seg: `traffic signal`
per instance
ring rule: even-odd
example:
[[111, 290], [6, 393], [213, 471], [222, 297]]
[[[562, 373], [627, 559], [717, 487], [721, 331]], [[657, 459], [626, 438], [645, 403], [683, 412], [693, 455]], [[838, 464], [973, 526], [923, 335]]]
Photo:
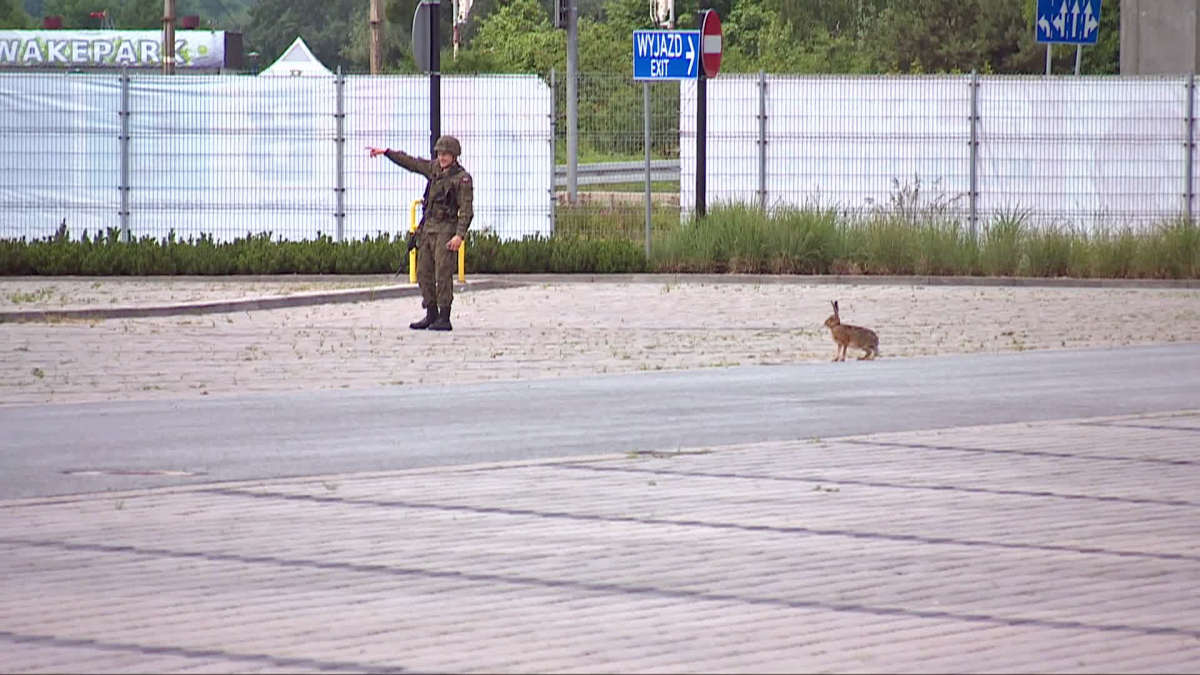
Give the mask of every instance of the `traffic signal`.
[[570, 4], [573, 0], [555, 0], [554, 24], [555, 28], [565, 29], [568, 28]]

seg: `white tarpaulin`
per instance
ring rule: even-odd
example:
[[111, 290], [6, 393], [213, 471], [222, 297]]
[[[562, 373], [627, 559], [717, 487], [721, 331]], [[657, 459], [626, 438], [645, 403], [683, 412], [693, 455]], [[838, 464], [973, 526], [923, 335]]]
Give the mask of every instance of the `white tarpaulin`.
[[294, 41], [272, 65], [260, 72], [258, 76], [309, 76], [334, 77], [334, 73], [321, 63], [312, 53], [302, 38], [298, 37]]
[[[389, 147], [429, 156], [427, 77], [346, 77], [344, 83], [344, 143], [337, 138], [337, 78], [204, 76], [174, 77], [133, 76], [129, 85], [128, 189], [132, 235], [162, 237], [172, 230], [182, 239], [208, 233], [221, 240], [270, 231], [277, 238], [299, 240], [337, 233], [337, 151], [344, 147], [344, 234], [349, 239], [408, 230], [410, 201], [421, 198], [426, 181], [383, 158], [368, 158], [366, 146]], [[73, 235], [121, 226], [121, 80], [115, 76], [0, 75], [0, 137], [14, 138], [0, 158], [0, 237], [45, 237], [65, 218]], [[462, 162], [475, 182], [475, 231], [490, 230], [507, 239], [552, 232], [551, 91], [537, 76], [442, 78], [442, 133], [458, 136], [463, 146]]]
[[[460, 161], [473, 177], [475, 201], [474, 230], [492, 230], [504, 238], [551, 234], [552, 210], [551, 92], [547, 84], [535, 76], [441, 77], [442, 113], [441, 132], [459, 138], [463, 154]], [[347, 133], [347, 183], [351, 224], [346, 234], [356, 237], [397, 226], [396, 216], [424, 193], [425, 180], [382, 157], [369, 159], [366, 146], [390, 147], [417, 156], [430, 156], [430, 137], [428, 129], [428, 79], [423, 77], [384, 78], [362, 77], [349, 80], [346, 95], [347, 120], [354, 120]]]
[[[983, 224], [998, 215], [1023, 214], [1034, 223], [1069, 223], [1087, 229], [1099, 224], [1158, 223], [1184, 210], [1186, 91], [1182, 80], [1115, 78], [1020, 78], [991, 76], [979, 78], [977, 141], [978, 213]], [[820, 206], [860, 212], [891, 205], [894, 198], [918, 188], [922, 205], [940, 204], [946, 214], [964, 218], [969, 214], [971, 183], [971, 77], [766, 77], [766, 200], [769, 206]], [[759, 85], [757, 78], [722, 77], [707, 81], [707, 202], [759, 201]], [[681, 202], [686, 212], [695, 205], [696, 145], [696, 85], [689, 81], [681, 85]]]
[[114, 77], [72, 77], [27, 74], [0, 76], [0, 138], [5, 146], [0, 158], [0, 238], [40, 237], [52, 234], [65, 218], [76, 237], [85, 229], [94, 234], [119, 225], [120, 193], [120, 119], [114, 112], [120, 108], [120, 81]]
[[[0, 69], [61, 67], [66, 68], [161, 68], [163, 36], [160, 30], [0, 30]], [[224, 67], [225, 31], [177, 30], [176, 35], [176, 69], [218, 69]]]

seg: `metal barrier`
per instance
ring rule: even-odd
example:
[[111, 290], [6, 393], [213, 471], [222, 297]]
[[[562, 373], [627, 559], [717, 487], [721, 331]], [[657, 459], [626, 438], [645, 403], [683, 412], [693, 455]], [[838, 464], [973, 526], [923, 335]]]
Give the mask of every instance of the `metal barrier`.
[[[578, 164], [577, 169], [577, 184], [582, 185], [607, 185], [637, 183], [644, 181], [646, 175], [645, 164], [642, 160], [633, 162], [611, 162], [587, 164]], [[678, 159], [669, 160], [652, 160], [650, 170], [651, 180], [657, 182], [680, 180], [680, 163]], [[563, 187], [567, 185], [567, 166], [559, 164], [555, 170], [555, 187]]]

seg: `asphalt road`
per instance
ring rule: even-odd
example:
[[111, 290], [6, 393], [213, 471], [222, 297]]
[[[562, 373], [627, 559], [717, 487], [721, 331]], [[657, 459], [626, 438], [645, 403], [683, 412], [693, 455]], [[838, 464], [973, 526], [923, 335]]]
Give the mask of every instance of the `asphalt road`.
[[[0, 498], [33, 497], [213, 481], [258, 479], [587, 454], [602, 454], [976, 425], [1200, 408], [1200, 344], [924, 358], [783, 366], [761, 366], [450, 386], [398, 386], [363, 392], [337, 391], [192, 400], [0, 407]], [[195, 471], [194, 476], [78, 475], [74, 471]]]

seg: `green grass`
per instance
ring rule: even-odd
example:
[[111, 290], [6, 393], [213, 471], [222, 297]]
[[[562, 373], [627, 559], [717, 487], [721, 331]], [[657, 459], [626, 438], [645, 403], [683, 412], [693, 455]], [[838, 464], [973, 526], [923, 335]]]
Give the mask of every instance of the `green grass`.
[[[823, 208], [785, 209], [766, 214], [750, 205], [725, 205], [711, 209], [705, 219], [656, 228], [649, 268], [663, 272], [913, 275], [1006, 276], [1101, 278], [1200, 279], [1200, 226], [1179, 218], [1142, 229], [1101, 227], [1091, 234], [1068, 226], [1033, 226], [1026, 211], [1005, 212], [982, 224], [975, 240], [964, 224], [940, 214], [902, 214], [892, 211], [847, 215]], [[623, 232], [613, 231], [608, 236], [623, 237]], [[596, 230], [592, 236], [606, 236]]]
[[[611, 239], [632, 242], [643, 242], [645, 237], [645, 206], [640, 204], [609, 206], [557, 206], [555, 214], [555, 233], [557, 237], [603, 240]], [[652, 238], [679, 228], [679, 212], [677, 208], [654, 204], [652, 208]]]
[[1022, 262], [1021, 258], [1028, 232], [1027, 221], [1028, 215], [1023, 212], [1010, 212], [999, 215], [983, 227], [979, 253], [978, 268], [982, 274], [990, 276], [1014, 276]]
[[[640, 162], [645, 160], [645, 151], [640, 149], [634, 152], [619, 152], [603, 151], [595, 149], [586, 144], [580, 143], [577, 152], [579, 164], [587, 164], [617, 162]], [[560, 138], [556, 144], [555, 153], [555, 163], [564, 166], [567, 162], [567, 149], [565, 139]], [[651, 160], [669, 159], [652, 148]]]

